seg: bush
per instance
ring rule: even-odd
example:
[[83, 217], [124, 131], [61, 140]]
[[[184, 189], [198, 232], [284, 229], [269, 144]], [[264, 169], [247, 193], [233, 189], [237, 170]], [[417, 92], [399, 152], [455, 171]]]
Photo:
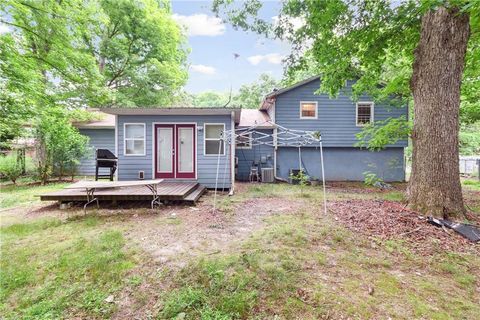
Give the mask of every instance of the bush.
[[73, 175], [80, 159], [85, 155], [88, 149], [88, 138], [80, 134], [77, 129], [72, 126], [64, 110], [57, 108], [51, 108], [48, 113], [46, 112], [39, 116], [35, 127], [36, 141], [36, 165], [38, 174], [43, 185], [45, 184], [51, 175], [56, 171], [60, 180], [67, 172]]
[[0, 157], [0, 173], [9, 179], [15, 184], [16, 184], [16, 180], [22, 175], [23, 167], [22, 169], [22, 164], [18, 161], [17, 156], [16, 156], [12, 154], [10, 155]]
[[303, 190], [306, 185], [308, 185], [309, 180], [309, 176], [305, 174], [306, 173], [302, 170], [300, 170], [297, 174], [293, 174], [293, 173], [290, 174], [290, 178], [292, 181], [292, 183], [296, 183], [300, 185], [300, 190], [302, 195], [303, 195]]
[[34, 161], [32, 157], [26, 156], [25, 159], [25, 175], [30, 176], [36, 176], [37, 174], [37, 173]]
[[383, 182], [384, 181], [375, 174], [375, 173], [368, 171], [367, 171], [363, 173], [364, 175], [364, 184], [368, 186], [375, 186], [375, 184], [379, 182]]

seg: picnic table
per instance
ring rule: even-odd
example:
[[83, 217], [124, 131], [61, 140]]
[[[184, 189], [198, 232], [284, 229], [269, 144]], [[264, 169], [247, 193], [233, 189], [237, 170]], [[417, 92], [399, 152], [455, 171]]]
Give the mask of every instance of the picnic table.
[[86, 207], [93, 202], [97, 202], [97, 208], [99, 208], [99, 203], [98, 199], [95, 195], [96, 190], [101, 189], [116, 188], [138, 186], [145, 186], [151, 191], [152, 195], [151, 208], [153, 209], [155, 204], [161, 205], [157, 191], [157, 188], [160, 183], [163, 182], [163, 179], [154, 179], [152, 180], [124, 181], [80, 181], [73, 184], [65, 187], [65, 189], [85, 189], [87, 201], [84, 206], [84, 210], [86, 213]]

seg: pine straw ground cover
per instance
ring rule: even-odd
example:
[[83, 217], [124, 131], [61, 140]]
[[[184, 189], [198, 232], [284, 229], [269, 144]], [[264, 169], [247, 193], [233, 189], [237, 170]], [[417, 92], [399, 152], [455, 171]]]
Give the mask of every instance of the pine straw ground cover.
[[[480, 247], [457, 234], [452, 230], [448, 230], [436, 227], [428, 223], [425, 216], [416, 213], [409, 210], [400, 203], [396, 202], [380, 200], [347, 200], [345, 201], [337, 201], [329, 203], [329, 208], [336, 219], [349, 229], [367, 236], [381, 240], [388, 240], [395, 239], [408, 241], [416, 252], [423, 254], [429, 255], [443, 251], [471, 252], [480, 254]], [[469, 216], [473, 219], [478, 219], [470, 213]]]

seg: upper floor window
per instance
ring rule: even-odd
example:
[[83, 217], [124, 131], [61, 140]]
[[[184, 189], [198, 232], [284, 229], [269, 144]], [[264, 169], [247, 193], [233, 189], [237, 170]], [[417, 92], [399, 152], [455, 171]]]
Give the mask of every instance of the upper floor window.
[[236, 143], [236, 148], [239, 149], [251, 149], [252, 147], [252, 134], [250, 131], [250, 133], [242, 135], [237, 136]]
[[124, 155], [145, 155], [145, 123], [124, 123]]
[[225, 130], [225, 124], [204, 124], [205, 129], [204, 146], [204, 155], [224, 155], [225, 153], [224, 143], [222, 137], [222, 135]]
[[300, 101], [300, 119], [317, 119], [317, 112], [318, 106], [317, 102], [306, 101], [302, 101], [301, 103]]
[[363, 126], [372, 122], [373, 122], [373, 113], [374, 115], [373, 109], [374, 105], [373, 102], [358, 102], [356, 106], [356, 125], [359, 126]]

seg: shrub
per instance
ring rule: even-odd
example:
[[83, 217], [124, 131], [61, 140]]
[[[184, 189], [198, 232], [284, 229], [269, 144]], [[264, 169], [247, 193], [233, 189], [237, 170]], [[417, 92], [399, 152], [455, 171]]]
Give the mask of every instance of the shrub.
[[379, 182], [383, 182], [384, 181], [375, 174], [375, 173], [368, 171], [367, 171], [363, 173], [364, 175], [364, 184], [368, 186], [373, 186], [377, 183]]
[[18, 161], [17, 156], [16, 156], [12, 154], [10, 155], [0, 157], [0, 173], [9, 179], [15, 184], [16, 184], [16, 180], [22, 175], [22, 171], [23, 171], [21, 163]]
[[290, 178], [292, 181], [293, 182], [298, 182], [298, 184], [300, 185], [300, 189], [302, 196], [304, 190], [303, 190], [306, 185], [308, 185], [309, 180], [309, 176], [305, 174], [306, 173], [302, 170], [300, 170], [297, 174], [293, 174], [293, 173], [290, 174]]
[[36, 169], [33, 158], [28, 156], [26, 156], [25, 159], [25, 174], [28, 176], [33, 176], [37, 174]]
[[54, 172], [58, 173], [60, 179], [68, 172], [73, 175], [80, 159], [85, 155], [88, 150], [88, 138], [80, 134], [77, 129], [73, 127], [62, 109], [51, 108], [48, 113], [46, 112], [40, 115], [36, 124], [35, 131], [37, 143], [36, 144], [36, 163], [38, 174], [43, 184], [45, 184], [49, 178]]

